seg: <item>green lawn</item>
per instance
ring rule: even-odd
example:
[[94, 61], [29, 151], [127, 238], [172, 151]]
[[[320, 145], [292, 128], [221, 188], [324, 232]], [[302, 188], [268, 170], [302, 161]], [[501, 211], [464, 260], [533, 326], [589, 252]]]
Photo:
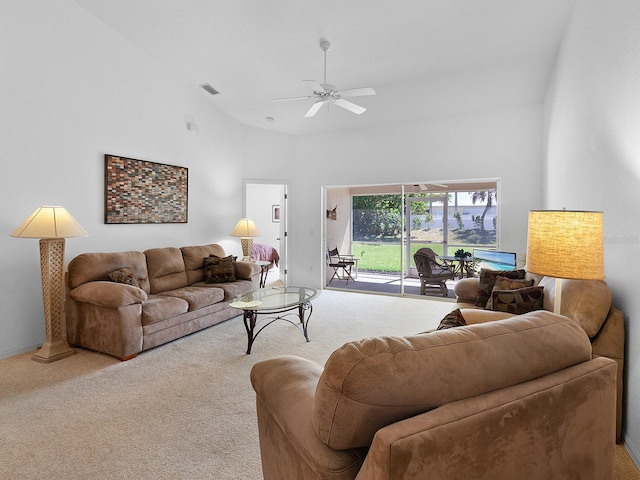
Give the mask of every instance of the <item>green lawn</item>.
[[[370, 271], [396, 273], [401, 272], [401, 249], [399, 243], [368, 243], [354, 242], [352, 245], [352, 252], [354, 256], [360, 258], [358, 266], [359, 270]], [[438, 255], [442, 255], [442, 245], [435, 244], [430, 246]], [[412, 244], [412, 248], [411, 257], [423, 245], [419, 244]]]
[[[449, 231], [449, 253], [443, 253], [443, 245], [435, 243], [430, 244], [420, 243], [414, 240], [431, 241], [437, 241], [442, 238], [442, 233], [436, 229], [425, 231], [412, 231], [411, 258], [418, 249], [424, 246], [429, 246], [438, 255], [453, 255], [457, 249], [462, 248], [468, 252], [472, 252], [473, 248], [489, 248], [495, 246], [496, 230], [490, 230], [481, 231], [477, 229], [453, 230]], [[352, 254], [360, 259], [358, 266], [360, 270], [377, 272], [400, 273], [402, 264], [400, 242], [396, 241], [352, 242]]]

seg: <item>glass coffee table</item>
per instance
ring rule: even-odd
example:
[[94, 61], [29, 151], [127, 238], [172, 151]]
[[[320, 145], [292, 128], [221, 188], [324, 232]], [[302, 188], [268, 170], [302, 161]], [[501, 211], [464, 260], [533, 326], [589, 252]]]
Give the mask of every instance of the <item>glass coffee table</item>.
[[[244, 310], [243, 319], [248, 338], [247, 354], [250, 354], [253, 343], [260, 332], [269, 325], [277, 320], [287, 321], [298, 328], [304, 336], [307, 342], [309, 341], [307, 327], [313, 310], [311, 302], [320, 294], [317, 290], [309, 287], [291, 286], [276, 286], [278, 287], [261, 288], [251, 292], [239, 295], [228, 301], [231, 307]], [[265, 316], [258, 320], [258, 315]]]

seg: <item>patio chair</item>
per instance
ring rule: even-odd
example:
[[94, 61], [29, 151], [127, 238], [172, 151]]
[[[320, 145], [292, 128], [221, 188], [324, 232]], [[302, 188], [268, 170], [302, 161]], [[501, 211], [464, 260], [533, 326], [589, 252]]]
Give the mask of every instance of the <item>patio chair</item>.
[[439, 287], [441, 292], [444, 297], [448, 296], [448, 289], [446, 285], [446, 280], [451, 280], [455, 279], [455, 269], [453, 264], [438, 258], [437, 254], [430, 248], [425, 247], [418, 250], [414, 255], [414, 259], [415, 263], [421, 283], [420, 290], [420, 295], [426, 295], [426, 286], [433, 286]]
[[[352, 255], [346, 254], [340, 256], [337, 247], [331, 250], [327, 250], [328, 265], [334, 269], [334, 271], [329, 283], [330, 284], [334, 278], [346, 279], [347, 285], [349, 280], [355, 281], [351, 274], [351, 270], [355, 262]], [[339, 274], [341, 270], [343, 274]]]

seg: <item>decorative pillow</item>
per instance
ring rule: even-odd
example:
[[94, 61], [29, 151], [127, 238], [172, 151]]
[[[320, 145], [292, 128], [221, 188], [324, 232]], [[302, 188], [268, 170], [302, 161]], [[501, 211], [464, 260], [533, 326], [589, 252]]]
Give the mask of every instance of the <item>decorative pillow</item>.
[[212, 254], [208, 257], [204, 258], [204, 266], [206, 283], [222, 283], [236, 281], [235, 266], [236, 257], [230, 255], [226, 257], [219, 257]]
[[[529, 280], [525, 279], [510, 279], [506, 277], [502, 276], [497, 276], [495, 282], [492, 292], [496, 290], [513, 290], [533, 286], [533, 279]], [[485, 308], [492, 311], [492, 297], [490, 297]]]
[[141, 288], [139, 279], [134, 272], [132, 268], [128, 267], [124, 267], [111, 272], [108, 275], [110, 280], [117, 283], [121, 283], [134, 286], [138, 288]]
[[531, 311], [543, 309], [543, 305], [544, 287], [534, 286], [513, 290], [494, 290], [492, 293], [492, 303], [494, 311], [500, 311], [520, 315]]
[[457, 327], [463, 326], [467, 325], [467, 324], [462, 314], [460, 308], [454, 310], [445, 316], [436, 329], [439, 330]]
[[477, 297], [476, 298], [476, 306], [485, 308], [492, 292], [496, 277], [501, 276], [511, 279], [524, 279], [526, 274], [525, 270], [498, 271], [483, 268], [480, 273]]

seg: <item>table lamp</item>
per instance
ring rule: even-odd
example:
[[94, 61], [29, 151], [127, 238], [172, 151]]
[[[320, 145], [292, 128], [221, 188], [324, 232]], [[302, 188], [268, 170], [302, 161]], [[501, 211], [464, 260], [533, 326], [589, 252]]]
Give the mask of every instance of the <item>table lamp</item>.
[[261, 234], [252, 219], [248, 218], [241, 218], [238, 222], [233, 230], [230, 234], [232, 236], [241, 238], [242, 251], [244, 256], [243, 261], [252, 261], [252, 253], [253, 237], [259, 237]]
[[604, 278], [603, 212], [555, 210], [529, 211], [526, 263], [526, 270], [532, 273], [556, 278], [554, 313], [560, 314], [562, 279], [600, 280]]
[[65, 238], [84, 236], [88, 234], [69, 213], [64, 207], [56, 206], [41, 206], [22, 223], [9, 236], [21, 238], [40, 238], [40, 260], [44, 310], [45, 332], [45, 341], [41, 348], [32, 356], [33, 360], [45, 363], [49, 363], [72, 355], [76, 352], [67, 343], [62, 330], [64, 286], [64, 256]]

